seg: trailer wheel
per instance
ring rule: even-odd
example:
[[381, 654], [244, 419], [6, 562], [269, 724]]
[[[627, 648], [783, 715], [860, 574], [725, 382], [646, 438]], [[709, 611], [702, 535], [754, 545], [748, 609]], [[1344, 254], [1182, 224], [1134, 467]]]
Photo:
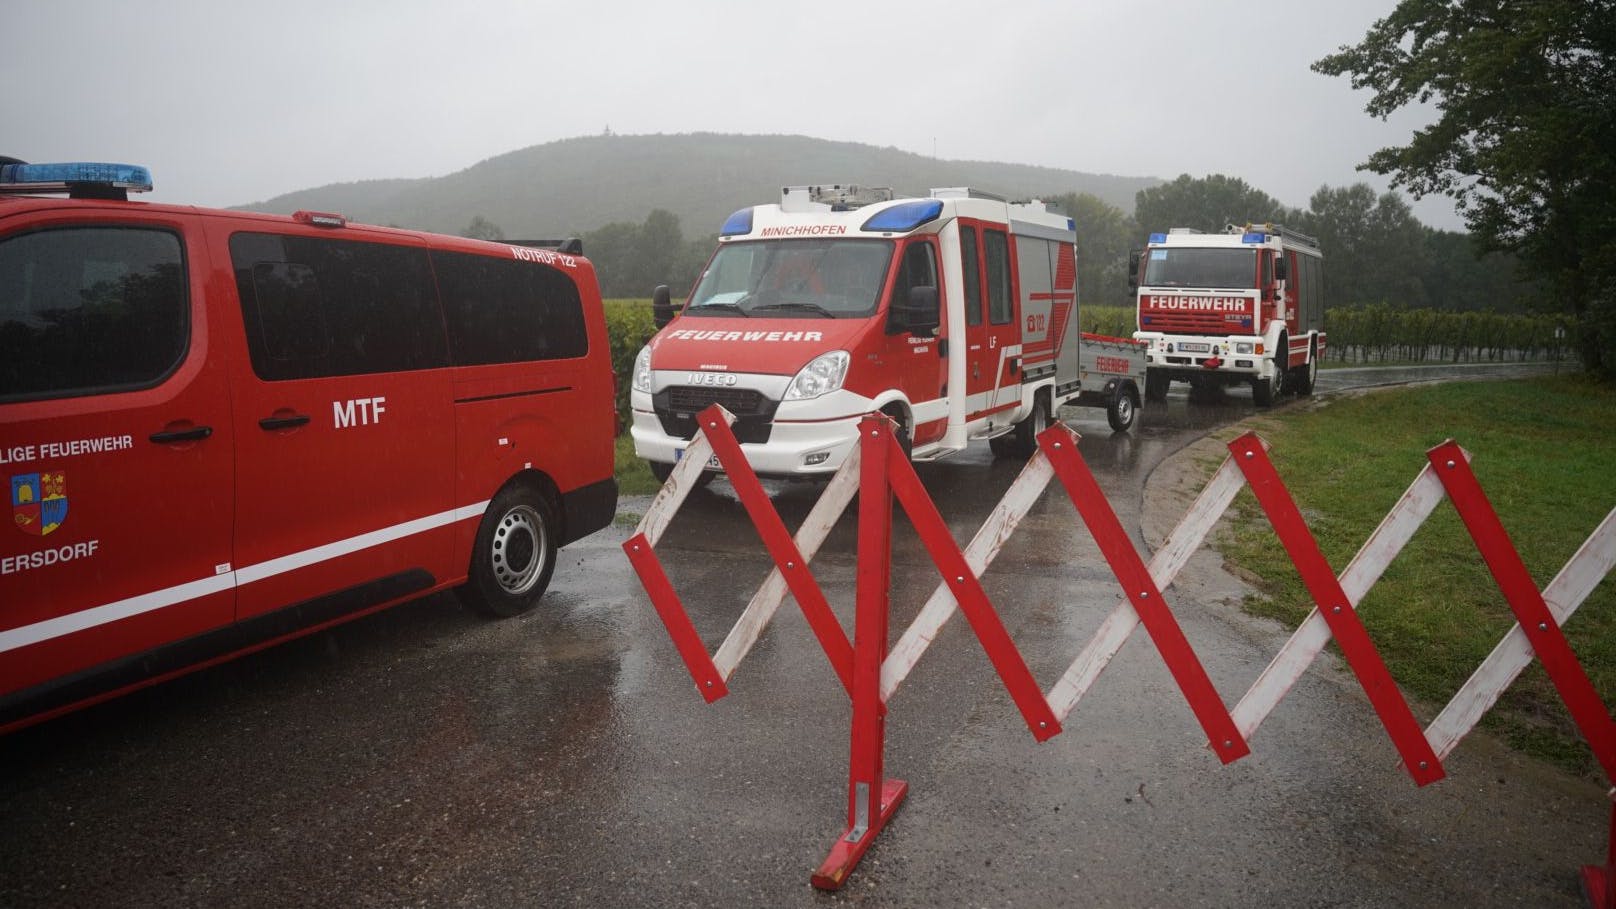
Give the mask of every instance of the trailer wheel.
[[1297, 396], [1304, 397], [1312, 395], [1315, 388], [1318, 368], [1317, 343], [1315, 339], [1310, 345], [1308, 361], [1305, 365], [1297, 368], [1295, 373], [1292, 377], [1292, 389]]
[[1157, 369], [1147, 369], [1145, 384], [1145, 397], [1146, 401], [1159, 402], [1165, 400], [1170, 382], [1168, 375], [1165, 371]]
[[1129, 382], [1118, 390], [1107, 410], [1108, 423], [1115, 432], [1128, 432], [1137, 421], [1139, 405], [1137, 389]]
[[494, 617], [512, 617], [531, 610], [543, 595], [554, 571], [561, 529], [555, 504], [551, 496], [534, 484], [519, 482], [508, 486], [495, 496], [484, 515], [474, 542], [468, 580], [455, 591], [461, 600], [472, 609]]

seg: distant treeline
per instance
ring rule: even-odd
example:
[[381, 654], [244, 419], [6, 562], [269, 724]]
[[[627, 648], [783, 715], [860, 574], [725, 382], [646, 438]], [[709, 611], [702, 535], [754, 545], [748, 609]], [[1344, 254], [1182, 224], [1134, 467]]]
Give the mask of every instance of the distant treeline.
[[[1074, 219], [1077, 231], [1080, 300], [1086, 305], [1131, 306], [1126, 283], [1129, 252], [1142, 246], [1150, 233], [1181, 227], [1220, 232], [1228, 223], [1277, 222], [1317, 237], [1324, 253], [1326, 306], [1331, 308], [1382, 305], [1396, 309], [1519, 313], [1528, 310], [1535, 288], [1516, 280], [1513, 260], [1499, 253], [1479, 258], [1469, 235], [1424, 227], [1398, 193], [1377, 194], [1365, 183], [1340, 188], [1320, 187], [1305, 210], [1289, 208], [1239, 179], [1216, 175], [1195, 179], [1187, 175], [1137, 193], [1133, 215], [1088, 193], [1048, 194], [1043, 201]], [[615, 222], [583, 235], [585, 255], [595, 264], [605, 297], [647, 297], [657, 284], [669, 284], [676, 299], [689, 291], [716, 244], [716, 234], [686, 239], [677, 216], [657, 208], [640, 223]], [[462, 234], [487, 239], [504, 239], [501, 229], [478, 215]]]

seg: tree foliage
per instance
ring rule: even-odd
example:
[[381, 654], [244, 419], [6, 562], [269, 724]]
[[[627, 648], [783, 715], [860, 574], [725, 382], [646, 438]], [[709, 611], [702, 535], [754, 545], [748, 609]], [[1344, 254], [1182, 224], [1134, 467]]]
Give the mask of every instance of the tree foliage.
[[1450, 2], [1446, 0], [1402, 0], [1389, 16], [1374, 23], [1361, 42], [1315, 62], [1314, 70], [1330, 75], [1350, 75], [1353, 87], [1374, 91], [1366, 112], [1381, 119], [1412, 103], [1433, 103], [1439, 115], [1434, 123], [1415, 132], [1406, 146], [1379, 149], [1363, 165], [1419, 196], [1438, 193], [1456, 198], [1470, 230], [1487, 248], [1512, 251], [1528, 274], [1540, 278], [1575, 321], [1579, 351], [1587, 368], [1606, 377], [1616, 375], [1616, 0], [1520, 0], [1516, 2]]
[[1135, 221], [1120, 209], [1089, 193], [1069, 193], [1046, 199], [1053, 209], [1067, 214], [1074, 221], [1077, 239], [1077, 271], [1079, 300], [1082, 305], [1129, 305], [1127, 282], [1127, 259], [1130, 248], [1138, 243]]
[[1367, 183], [1338, 188], [1322, 187], [1310, 199], [1309, 211], [1296, 220], [1296, 228], [1316, 236], [1325, 255], [1325, 292], [1327, 304], [1341, 304], [1392, 301], [1409, 308], [1429, 305], [1425, 279], [1430, 258], [1425, 241], [1425, 230], [1404, 200], [1393, 192], [1377, 195]]
[[475, 215], [470, 223], [461, 232], [461, 236], [473, 239], [503, 242], [506, 238], [504, 232], [499, 226], [486, 219], [481, 215]]
[[1275, 199], [1239, 179], [1218, 174], [1196, 179], [1184, 173], [1174, 181], [1137, 192], [1134, 219], [1144, 232], [1164, 232], [1174, 227], [1186, 227], [1208, 232], [1220, 232], [1229, 224], [1286, 221], [1289, 210]]
[[656, 284], [668, 284], [677, 298], [690, 289], [716, 242], [711, 235], [687, 242], [683, 236], [679, 218], [666, 210], [657, 209], [650, 212], [643, 223], [613, 222], [583, 236], [585, 254], [595, 265], [604, 297], [649, 297]]

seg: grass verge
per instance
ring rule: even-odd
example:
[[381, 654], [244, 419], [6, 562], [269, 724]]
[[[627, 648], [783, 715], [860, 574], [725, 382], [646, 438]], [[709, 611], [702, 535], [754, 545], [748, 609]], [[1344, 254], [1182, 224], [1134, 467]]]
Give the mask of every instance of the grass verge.
[[[1335, 571], [1342, 570], [1423, 467], [1425, 451], [1452, 436], [1471, 453], [1473, 469], [1540, 589], [1552, 579], [1616, 502], [1616, 390], [1577, 375], [1505, 382], [1449, 383], [1341, 398], [1319, 408], [1283, 410], [1264, 419], [1259, 431], [1271, 445], [1271, 456]], [[1474, 671], [1515, 620], [1453, 507], [1442, 504], [1359, 605], [1362, 619], [1400, 686], [1427, 706], [1415, 708], [1428, 721]], [[1483, 722], [1521, 750], [1578, 772], [1592, 773], [1597, 767], [1540, 664], [1532, 663]], [[1247, 611], [1297, 625], [1313, 605], [1260, 508], [1248, 490], [1242, 492], [1217, 546], [1227, 561], [1260, 579], [1260, 593], [1247, 600]], [[1616, 580], [1606, 578], [1564, 627], [1568, 638], [1607, 706], [1616, 700]]]

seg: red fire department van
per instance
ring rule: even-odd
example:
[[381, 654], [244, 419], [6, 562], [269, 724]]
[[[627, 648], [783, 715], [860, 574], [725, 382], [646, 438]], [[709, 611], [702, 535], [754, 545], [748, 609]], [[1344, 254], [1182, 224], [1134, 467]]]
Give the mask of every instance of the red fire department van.
[[1284, 393], [1311, 395], [1325, 346], [1322, 254], [1314, 238], [1276, 224], [1229, 225], [1223, 233], [1207, 233], [1183, 227], [1152, 235], [1143, 253], [1136, 253], [1130, 280], [1137, 296], [1137, 340], [1147, 346], [1146, 399], [1162, 400], [1172, 380], [1186, 381], [1194, 385], [1250, 384], [1255, 405], [1268, 406]]
[[716, 402], [737, 416], [733, 429], [755, 471], [776, 476], [829, 476], [855, 445], [860, 416], [877, 411], [891, 415], [913, 460], [930, 460], [961, 450], [972, 440], [986, 439], [999, 454], [1031, 454], [1035, 436], [1064, 403], [1107, 407], [1113, 429], [1129, 430], [1137, 412], [1144, 359], [1132, 341], [1079, 336], [1073, 223], [1038, 202], [1014, 203], [966, 189], [937, 189], [927, 198], [898, 199], [886, 188], [831, 185], [785, 187], [780, 203], [741, 208], [723, 224], [718, 248], [676, 319], [664, 287], [655, 301], [660, 331], [637, 357], [631, 394], [635, 451], [664, 480], [693, 437], [696, 413]]
[[342, 216], [304, 212], [288, 217], [129, 202], [126, 192], [151, 188], [146, 169], [121, 165], [0, 165], [0, 471], [9, 493], [9, 529], [0, 529], [0, 731], [7, 731], [250, 650], [449, 587], [485, 613], [510, 616], [532, 607], [549, 583], [558, 548], [608, 524], [615, 510], [613, 383], [604, 318], [593, 268], [570, 243], [551, 248], [510, 245], [350, 224]]

